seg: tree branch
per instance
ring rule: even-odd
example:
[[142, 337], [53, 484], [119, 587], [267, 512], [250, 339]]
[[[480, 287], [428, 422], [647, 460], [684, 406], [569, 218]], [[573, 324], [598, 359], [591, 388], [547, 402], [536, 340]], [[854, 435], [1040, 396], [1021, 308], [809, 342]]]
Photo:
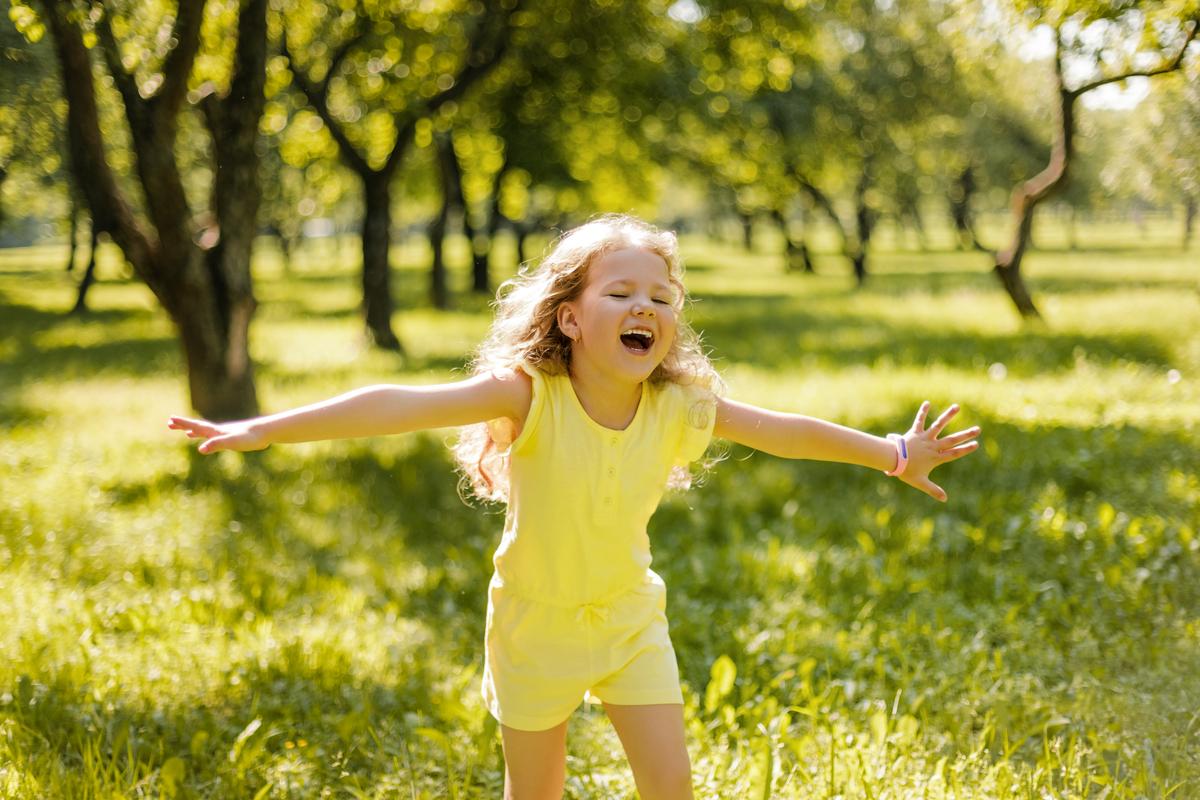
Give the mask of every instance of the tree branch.
[[[518, 0], [509, 8], [504, 10], [494, 31], [489, 18], [485, 18], [473, 33], [467, 47], [467, 57], [462, 68], [451, 86], [432, 97], [426, 105], [425, 114], [431, 114], [444, 104], [458, 98], [475, 82], [483, 77], [495, 67], [506, 51], [510, 40], [512, 16], [519, 10], [523, 0]], [[488, 38], [495, 38], [489, 43]]]
[[1121, 74], [1096, 79], [1072, 90], [1067, 90], [1074, 98], [1105, 85], [1134, 77], [1151, 77], [1172, 72], [1179, 69], [1188, 48], [1195, 39], [1200, 26], [1200, 19], [1191, 19], [1189, 23], [1188, 32], [1183, 44], [1174, 58], [1167, 62], [1153, 69], [1129, 71]]
[[162, 65], [163, 81], [154, 95], [155, 106], [161, 104], [163, 114], [172, 119], [186, 95], [189, 75], [200, 47], [200, 34], [207, 0], [179, 0], [172, 33], [175, 44]]
[[[507, 49], [510, 39], [512, 17], [520, 8], [524, 0], [517, 0], [507, 8], [499, 12], [498, 22], [493, 23], [492, 11], [488, 11], [472, 33], [466, 48], [467, 54], [462, 67], [449, 86], [432, 97], [424, 104], [408, 114], [403, 122], [397, 119], [397, 130], [402, 131], [413, 126], [418, 118], [432, 115], [442, 106], [461, 97], [471, 85], [483, 78], [499, 63]], [[389, 154], [384, 170], [393, 170], [399, 162], [407, 143], [405, 135], [398, 135], [392, 150]], [[495, 9], [490, 3], [488, 8]]]
[[70, 9], [53, 0], [42, 0], [42, 5], [57, 55], [64, 94], [67, 104], [67, 126], [69, 153], [74, 185], [82, 191], [97, 228], [111, 234], [139, 275], [161, 300], [166, 296], [162, 279], [152, 266], [157, 243], [135, 217], [108, 164], [99, 119], [91, 60], [77, 25], [68, 18]]
[[365, 157], [359, 153], [328, 108], [328, 91], [330, 82], [337, 69], [353, 47], [359, 43], [368, 33], [362, 29], [341, 45], [335, 53], [329, 67], [319, 85], [314, 84], [303, 69], [296, 62], [289, 49], [285, 30], [281, 36], [280, 42], [281, 52], [288, 62], [296, 84], [317, 112], [337, 144], [342, 158], [351, 169], [362, 177], [374, 172]]
[[135, 78], [125, 69], [120, 56], [120, 49], [111, 28], [108, 9], [102, 2], [98, 4], [102, 12], [94, 25], [103, 56], [108, 69], [121, 96], [130, 120], [143, 120], [148, 113], [146, 102], [141, 96], [137, 88]]

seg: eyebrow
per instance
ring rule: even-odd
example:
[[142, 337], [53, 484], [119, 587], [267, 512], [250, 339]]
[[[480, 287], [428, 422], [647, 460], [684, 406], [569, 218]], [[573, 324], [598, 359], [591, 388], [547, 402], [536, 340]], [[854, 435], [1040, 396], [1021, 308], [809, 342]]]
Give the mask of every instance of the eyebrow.
[[[630, 285], [636, 283], [632, 280], [628, 279], [619, 279], [608, 284], [604, 287], [607, 289], [622, 285]], [[672, 291], [672, 287], [660, 283], [656, 283], [651, 288], [652, 290], [670, 292]]]

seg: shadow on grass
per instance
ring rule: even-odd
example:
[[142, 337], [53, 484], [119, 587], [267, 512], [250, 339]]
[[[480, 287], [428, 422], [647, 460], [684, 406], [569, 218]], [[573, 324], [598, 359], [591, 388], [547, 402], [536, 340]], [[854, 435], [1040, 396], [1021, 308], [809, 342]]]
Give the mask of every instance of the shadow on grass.
[[[1135, 266], [1131, 261], [1129, 274], [1121, 276], [1106, 274], [1080, 276], [1040, 275], [1036, 262], [1023, 270], [1027, 285], [1036, 302], [1051, 296], [1078, 294], [1099, 294], [1123, 291], [1148, 290], [1194, 292], [1199, 288], [1197, 281], [1165, 277], [1144, 277], [1132, 271]], [[1004, 297], [1000, 284], [987, 265], [981, 265], [979, 270], [891, 270], [871, 274], [862, 291], [899, 297], [914, 293], [951, 293], [963, 291], [976, 291], [995, 292]]]
[[[684, 680], [702, 696], [714, 658], [727, 653], [739, 668], [734, 704], [776, 700], [781, 708], [801, 701], [809, 678], [819, 694], [842, 693], [838, 703], [903, 695], [902, 711], [920, 713], [923, 729], [946, 732], [961, 748], [973, 748], [984, 717], [1014, 739], [1066, 707], [1079, 734], [1107, 725], [1105, 706], [1073, 706], [1076, 677], [1099, 686], [1149, 684], [1164, 670], [1182, 670], [1177, 620], [1200, 611], [1200, 558], [1182, 531], [1197, 510], [1173, 494], [1177, 475], [1189, 471], [1190, 435], [1137, 428], [1020, 427], [981, 417], [991, 456], [982, 451], [934, 472], [952, 499], [943, 506], [895, 480], [846, 465], [785, 461], [735, 448], [697, 490], [671, 497], [650, 523], [656, 570], [666, 578], [671, 629]], [[339, 454], [305, 457], [277, 449], [245, 457], [235, 477], [224, 460], [194, 455], [184, 479], [161, 478], [151, 487], [118, 483], [107, 490], [126, 504], [171, 491], [211, 492], [222, 510], [223, 529], [204, 532], [216, 581], [229, 580], [243, 606], [263, 618], [323, 613], [346, 594], [362, 597], [367, 607], [417, 621], [433, 636], [429, 653], [460, 654], [481, 665], [486, 584], [502, 524], [500, 513], [462, 505], [448, 453], [437, 436], [415, 436], [402, 443], [351, 445]], [[49, 740], [123, 717], [169, 739], [174, 752], [185, 752], [197, 727], [215, 730], [205, 758], [220, 759], [253, 715], [282, 730], [266, 747], [277, 753], [292, 724], [311, 724], [303, 735], [327, 753], [354, 746], [355, 769], [373, 782], [391, 768], [380, 750], [397, 746], [401, 733], [384, 733], [382, 743], [365, 740], [365, 720], [398, 720], [413, 709], [438, 722], [446, 675], [418, 654], [399, 664], [395, 686], [348, 682], [346, 664], [323, 664], [298, 651], [262, 667], [246, 664], [245, 685], [201, 710], [103, 711], [78, 699], [79, 687], [64, 687], [61, 713], [43, 709], [24, 720]], [[1122, 732], [1135, 744], [1154, 736], [1167, 769], [1176, 769], [1185, 755], [1149, 721], [1134, 720]]]
[[960, 369], [985, 368], [996, 361], [1005, 364], [1010, 375], [1020, 377], [1073, 368], [1080, 353], [1104, 366], [1129, 361], [1164, 369], [1172, 364], [1172, 355], [1156, 341], [1136, 334], [1085, 335], [1060, 334], [1045, 330], [998, 335], [986, 335], [937, 330], [916, 330], [882, 323], [874, 316], [819, 312], [801, 298], [756, 295], [733, 297], [704, 296], [712, 315], [702, 305], [693, 322], [719, 360], [774, 369], [796, 368], [806, 365], [839, 367], [884, 364], [924, 367], [937, 363]]
[[49, 415], [39, 409], [24, 404], [5, 401], [0, 401], [0, 430], [10, 433], [18, 428], [34, 428], [42, 426], [49, 419]]
[[11, 355], [0, 362], [0, 383], [16, 386], [44, 378], [87, 377], [109, 373], [125, 376], [147, 376], [173, 370], [179, 358], [179, 345], [173, 338], [145, 337], [112, 341], [84, 346], [70, 344], [51, 347], [37, 347], [32, 343], [35, 335], [63, 324], [106, 326], [134, 318], [147, 319], [153, 315], [143, 310], [126, 309], [91, 312], [85, 317], [71, 317], [5, 301], [0, 294], [0, 344], [13, 343], [15, 347]]
[[[62, 324], [109, 325], [133, 318], [150, 319], [154, 313], [141, 310], [103, 310], [80, 318], [68, 317], [19, 304], [5, 303], [0, 296], [0, 345], [13, 344], [13, 349], [8, 357], [0, 361], [0, 385], [19, 386], [44, 379], [87, 378], [105, 375], [136, 377], [178, 373], [183, 368], [180, 342], [175, 337], [142, 337], [112, 340], [86, 345], [67, 344], [50, 347], [37, 347], [32, 343], [36, 334]], [[463, 369], [469, 361], [469, 355], [409, 355], [397, 359], [399, 368], [408, 371], [433, 371], [446, 372]], [[343, 318], [359, 312], [326, 311], [306, 313], [303, 318]], [[260, 365], [264, 372], [272, 371], [271, 365], [267, 363]], [[354, 370], [346, 368], [347, 375]], [[333, 373], [323, 372], [326, 377]]]
[[[396, 663], [387, 684], [356, 677], [348, 660], [316, 659], [306, 646], [293, 642], [276, 649], [267, 661], [259, 657], [227, 664], [228, 688], [206, 693], [194, 704], [155, 701], [151, 706], [96, 694], [85, 671], [68, 668], [55, 674], [18, 677], [5, 712], [20, 728], [9, 737], [10, 751], [43, 763], [31, 775], [44, 774], [47, 758], [75, 780], [73, 796], [89, 796], [104, 785], [124, 783], [121, 794], [162, 780], [160, 771], [169, 759], [180, 758], [187, 764], [182, 797], [248, 797], [278, 781], [280, 767], [296, 776], [296, 785], [317, 794], [320, 787], [329, 789], [386, 784], [436, 791], [447, 790], [446, 759], [454, 758], [455, 782], [461, 782], [466, 765], [474, 769], [473, 796], [493, 796], [502, 786], [502, 756], [493, 725], [473, 734], [462, 723], [457, 687], [449, 687], [425, 658], [408, 658]], [[416, 732], [420, 728], [443, 731], [452, 752]]]
[[[952, 709], [971, 706], [976, 718], [996, 714], [995, 735], [1017, 741], [1053, 714], [1071, 716], [1070, 730], [1080, 735], [1110, 728], [1110, 705], [1100, 696], [1092, 706], [1078, 706], [1079, 682], [1097, 686], [1097, 696], [1125, 687], [1153, 685], [1163, 672], [1174, 673], [1180, 686], [1189, 680], [1176, 659], [1186, 644], [1180, 626], [1200, 612], [1200, 553], [1185, 532], [1198, 509], [1171, 498], [1179, 475], [1189, 472], [1189, 434], [1125, 428], [1017, 427], [984, 417], [977, 420], [994, 448], [942, 467], [932, 476], [950, 495], [949, 505], [937, 503], [898, 481], [845, 465], [785, 461], [736, 448], [698, 491], [673, 499], [659, 511], [652, 526], [657, 568], [669, 585], [668, 609], [682, 676], [698, 693], [707, 685], [713, 660], [723, 653], [733, 658], [747, 693], [733, 696], [735, 706], [766, 690], [784, 707], [806, 696], [806, 669], [818, 695], [836, 689], [851, 702], [902, 697], [909, 708], [924, 707], [922, 725], [952, 733], [960, 747], [975, 748], [978, 731]], [[1167, 735], [1151, 711], [1139, 725], [1124, 723], [1132, 747], [1148, 737], [1161, 744], [1174, 769], [1182, 769], [1186, 737]], [[1163, 697], [1158, 710], [1168, 711], [1174, 701]]]
[[[228, 457], [244, 460], [240, 474], [233, 478], [217, 458], [201, 455], [189, 447], [189, 472], [182, 481], [166, 474], [149, 483], [112, 483], [104, 489], [117, 505], [135, 505], [172, 492], [215, 492], [228, 520], [225, 531], [210, 537], [213, 561], [229, 571], [241, 591], [263, 615], [273, 613], [310, 594], [328, 580], [347, 580], [374, 602], [392, 605], [419, 618], [437, 617], [436, 629], [461, 637], [460, 645], [469, 649], [481, 642], [491, 557], [503, 526], [503, 508], [477, 503], [469, 508], [458, 495], [459, 477], [439, 436], [412, 436], [403, 454], [373, 452], [370, 445], [350, 445], [349, 455], [301, 460], [269, 451]], [[415, 587], [398, 575], [416, 562], [423, 565], [424, 578]]]

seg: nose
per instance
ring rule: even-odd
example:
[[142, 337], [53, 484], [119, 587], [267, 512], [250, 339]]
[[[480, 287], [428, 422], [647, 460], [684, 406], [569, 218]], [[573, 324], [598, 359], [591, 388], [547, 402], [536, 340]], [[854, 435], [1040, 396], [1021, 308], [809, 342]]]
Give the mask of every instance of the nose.
[[655, 312], [652, 303], [648, 303], [640, 301], [635, 305], [634, 312], [636, 315], [651, 318], [655, 318]]

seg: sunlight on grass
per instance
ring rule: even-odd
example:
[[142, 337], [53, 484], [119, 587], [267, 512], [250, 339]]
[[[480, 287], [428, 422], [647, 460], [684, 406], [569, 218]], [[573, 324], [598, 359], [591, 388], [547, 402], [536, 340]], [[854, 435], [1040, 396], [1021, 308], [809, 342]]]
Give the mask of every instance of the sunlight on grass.
[[[695, 320], [736, 398], [883, 433], [907, 428], [920, 400], [963, 405], [951, 427], [983, 426], [980, 452], [933, 474], [951, 495], [945, 506], [866, 469], [776, 459], [733, 446], [692, 492], [671, 494], [650, 525], [657, 569], [666, 579], [697, 798], [1190, 798], [1200, 793], [1200, 679], [1200, 482], [1195, 447], [1200, 408], [1200, 319], [1194, 261], [1172, 249], [1174, 232], [1120, 224], [1080, 230], [1092, 250], [1068, 252], [1060, 229], [1043, 226], [1026, 267], [1046, 322], [1022, 323], [978, 255], [954, 252], [944, 231], [931, 231], [932, 252], [886, 249], [897, 237], [885, 229], [869, 283], [856, 292], [826, 230], [817, 232], [819, 276], [784, 275], [777, 241], [765, 231], [751, 254], [732, 244], [683, 236]], [[499, 735], [479, 696], [486, 585], [503, 521], [502, 508], [462, 504], [443, 431], [365, 441], [312, 443], [206, 458], [164, 426], [168, 415], [190, 410], [173, 327], [107, 248], [88, 316], [67, 319], [74, 279], [62, 271], [63, 247], [0, 251], [0, 616], [0, 797], [498, 797], [503, 780]], [[457, 379], [489, 323], [488, 298], [470, 297], [464, 242], [451, 258], [454, 310], [429, 310], [422, 241], [396, 246], [397, 328], [407, 356], [368, 350], [361, 330], [355, 248], [346, 242], [313, 243], [287, 272], [268, 242], [258, 248], [256, 293], [261, 304], [251, 337], [263, 412], [312, 402], [370, 383], [427, 383]], [[568, 798], [633, 798], [635, 787], [619, 743], [601, 708], [581, 708], [569, 722]], [[508, 239], [495, 278], [513, 272]], [[997, 241], [1004, 220], [987, 220], [983, 233]]]

